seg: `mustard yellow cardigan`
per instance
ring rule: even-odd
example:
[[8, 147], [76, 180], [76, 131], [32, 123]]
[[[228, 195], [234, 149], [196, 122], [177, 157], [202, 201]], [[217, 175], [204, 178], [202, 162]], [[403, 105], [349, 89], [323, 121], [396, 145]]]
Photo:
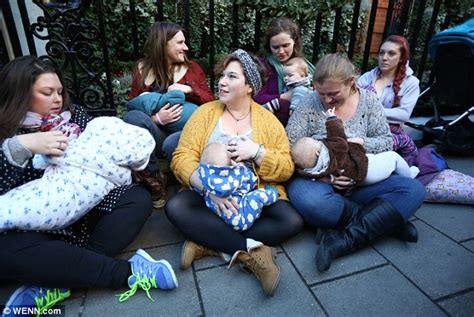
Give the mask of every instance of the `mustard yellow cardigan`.
[[[274, 115], [253, 101], [251, 107], [252, 133], [253, 141], [259, 144], [263, 144], [265, 148], [265, 154], [260, 168], [254, 163], [255, 170], [259, 178], [259, 188], [263, 188], [266, 184], [270, 184], [276, 187], [279, 193], [279, 199], [288, 199], [284, 187], [280, 184], [290, 178], [294, 170], [294, 164], [291, 158], [288, 139], [283, 126]], [[219, 101], [212, 101], [201, 106], [196, 110], [187, 122], [182, 132], [178, 146], [175, 151], [171, 163], [171, 167], [172, 171], [182, 185], [189, 186], [192, 173], [198, 168], [201, 154], [206, 146], [209, 138], [224, 110], [224, 105]]]

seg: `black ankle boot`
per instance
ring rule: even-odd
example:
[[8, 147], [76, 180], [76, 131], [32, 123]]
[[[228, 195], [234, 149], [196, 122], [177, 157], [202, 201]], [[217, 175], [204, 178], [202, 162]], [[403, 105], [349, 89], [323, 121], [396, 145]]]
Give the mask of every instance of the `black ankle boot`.
[[360, 217], [358, 217], [343, 230], [339, 231], [334, 230], [330, 230], [324, 233], [316, 255], [316, 263], [318, 271], [324, 271], [328, 269], [335, 258], [352, 253], [377, 239], [381, 236], [392, 232], [404, 223], [404, 220], [396, 209], [395, 209], [387, 202], [382, 199], [376, 199], [363, 209]]
[[411, 242], [416, 243], [418, 240], [418, 232], [415, 226], [409, 221], [408, 221], [402, 225], [394, 230], [391, 234], [392, 237], [405, 242]]
[[[338, 228], [344, 228], [352, 222], [360, 213], [360, 209], [358, 204], [349, 200], [345, 198], [343, 198], [344, 202], [342, 213], [335, 227]], [[327, 229], [318, 228], [316, 236], [316, 244], [319, 245], [321, 241], [322, 237], [324, 233]]]

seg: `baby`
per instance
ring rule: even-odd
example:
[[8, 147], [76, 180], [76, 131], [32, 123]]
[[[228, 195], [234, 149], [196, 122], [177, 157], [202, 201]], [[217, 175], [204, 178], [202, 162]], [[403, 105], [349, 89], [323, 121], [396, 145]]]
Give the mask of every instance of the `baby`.
[[155, 146], [155, 141], [147, 130], [128, 124], [115, 117], [98, 117], [89, 122], [85, 130], [75, 139], [71, 140], [62, 157], [50, 157], [46, 160], [47, 164], [43, 176], [11, 190], [0, 196], [0, 232], [11, 229], [34, 230], [48, 230], [61, 229], [73, 223], [90, 211], [112, 190], [117, 187], [131, 184], [131, 170], [139, 170], [144, 169]]
[[292, 146], [291, 153], [298, 172], [303, 176], [314, 178], [332, 177], [342, 175], [346, 176], [354, 180], [356, 184], [365, 185], [374, 184], [387, 178], [393, 173], [408, 177], [414, 178], [419, 171], [416, 167], [409, 167], [405, 160], [395, 152], [389, 151], [377, 154], [366, 154], [363, 146], [357, 143], [347, 141], [342, 121], [335, 116], [334, 108], [327, 111], [327, 119], [326, 124], [327, 138], [321, 141], [306, 137], [300, 139]]
[[198, 107], [196, 105], [185, 100], [185, 95], [182, 91], [176, 90], [172, 90], [165, 93], [149, 92], [145, 92], [127, 102], [126, 106], [128, 111], [134, 110], [138, 110], [149, 115], [155, 115], [160, 124], [160, 120], [157, 114], [161, 108], [167, 104], [174, 105], [178, 104], [182, 105], [182, 111], [180, 119], [176, 121], [165, 125], [161, 125], [164, 129], [171, 133], [181, 131], [185, 124], [192, 114]]
[[308, 94], [312, 92], [311, 85], [312, 85], [312, 81], [311, 77], [308, 73], [308, 67], [306, 61], [302, 58], [296, 57], [291, 59], [283, 66], [283, 70], [285, 75], [284, 80], [286, 85], [289, 90], [292, 89], [292, 96], [290, 106], [290, 116], [294, 110], [303, 98]]
[[[292, 90], [292, 94], [290, 106], [290, 116], [300, 102], [307, 94], [312, 92], [311, 85], [312, 87], [312, 81], [311, 76], [308, 72], [308, 67], [306, 61], [302, 58], [298, 57], [294, 57], [286, 62], [283, 66], [284, 79], [285, 85], [286, 83], [285, 91]], [[274, 113], [276, 109], [272, 106], [271, 101], [264, 104], [263, 107], [270, 111]]]
[[[207, 207], [222, 218], [227, 224], [237, 231], [243, 231], [249, 229], [257, 218], [259, 218], [263, 207], [275, 203], [278, 198], [278, 191], [272, 186], [268, 186], [264, 189], [257, 189], [257, 176], [253, 173], [252, 169], [241, 163], [237, 164], [230, 159], [225, 145], [215, 142], [207, 145], [202, 154], [198, 174], [204, 188], [204, 197]], [[220, 213], [217, 207], [212, 200], [209, 194], [222, 198], [229, 197], [235, 199], [239, 206], [237, 215], [230, 213]]]

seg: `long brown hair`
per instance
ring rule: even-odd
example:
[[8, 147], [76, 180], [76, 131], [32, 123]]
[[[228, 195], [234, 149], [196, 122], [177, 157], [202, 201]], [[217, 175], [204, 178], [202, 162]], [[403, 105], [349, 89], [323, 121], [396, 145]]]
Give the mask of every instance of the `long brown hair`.
[[57, 75], [64, 89], [62, 90], [63, 110], [71, 109], [71, 103], [60, 72], [53, 64], [47, 61], [40, 59], [35, 56], [22, 56], [11, 61], [0, 71], [0, 140], [3, 140], [16, 134], [22, 122], [31, 106], [32, 94], [32, 87], [40, 75], [44, 74], [53, 73]]
[[[173, 82], [174, 65], [170, 65], [167, 53], [167, 43], [180, 31], [184, 33], [183, 29], [177, 24], [169, 22], [156, 22], [151, 27], [147, 38], [144, 45], [144, 57], [138, 61], [141, 73], [141, 77], [140, 84], [143, 89], [145, 80], [149, 74], [153, 74], [155, 78], [156, 84], [159, 91], [166, 90]], [[183, 64], [187, 65], [189, 63], [186, 56]]]
[[297, 24], [290, 19], [286, 17], [279, 17], [273, 20], [272, 20], [267, 29], [266, 34], [265, 50], [271, 54], [270, 45], [270, 41], [272, 37], [277, 35], [281, 33], [287, 33], [291, 38], [294, 42], [293, 53], [290, 58], [303, 56], [302, 49], [302, 42], [301, 37], [300, 30]]
[[397, 93], [400, 91], [401, 85], [406, 75], [406, 66], [408, 61], [410, 57], [410, 50], [408, 42], [405, 37], [398, 35], [391, 35], [382, 42], [381, 47], [385, 42], [390, 42], [398, 45], [401, 54], [399, 63], [398, 63], [393, 82], [394, 99], [392, 107], [398, 107], [400, 104], [400, 97]]

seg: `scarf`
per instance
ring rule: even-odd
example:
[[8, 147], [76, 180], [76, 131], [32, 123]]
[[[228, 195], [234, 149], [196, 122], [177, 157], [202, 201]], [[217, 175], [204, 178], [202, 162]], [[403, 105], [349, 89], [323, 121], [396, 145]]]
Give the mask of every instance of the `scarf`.
[[58, 115], [53, 114], [43, 117], [37, 113], [28, 111], [26, 115], [21, 124], [21, 127], [29, 132], [38, 132], [36, 131], [44, 132], [53, 130], [57, 130], [62, 132], [71, 139], [76, 138], [80, 135], [81, 131], [80, 127], [77, 124], [69, 122], [72, 116], [70, 111], [65, 111]]
[[[284, 79], [283, 64], [272, 55], [269, 55], [267, 59], [270, 65], [272, 65], [275, 69], [277, 73], [278, 86], [278, 90], [279, 94], [283, 93], [286, 85], [284, 81]], [[304, 59], [307, 64], [308, 68], [308, 76], [312, 76], [314, 72], [314, 66], [310, 61], [305, 58]]]

